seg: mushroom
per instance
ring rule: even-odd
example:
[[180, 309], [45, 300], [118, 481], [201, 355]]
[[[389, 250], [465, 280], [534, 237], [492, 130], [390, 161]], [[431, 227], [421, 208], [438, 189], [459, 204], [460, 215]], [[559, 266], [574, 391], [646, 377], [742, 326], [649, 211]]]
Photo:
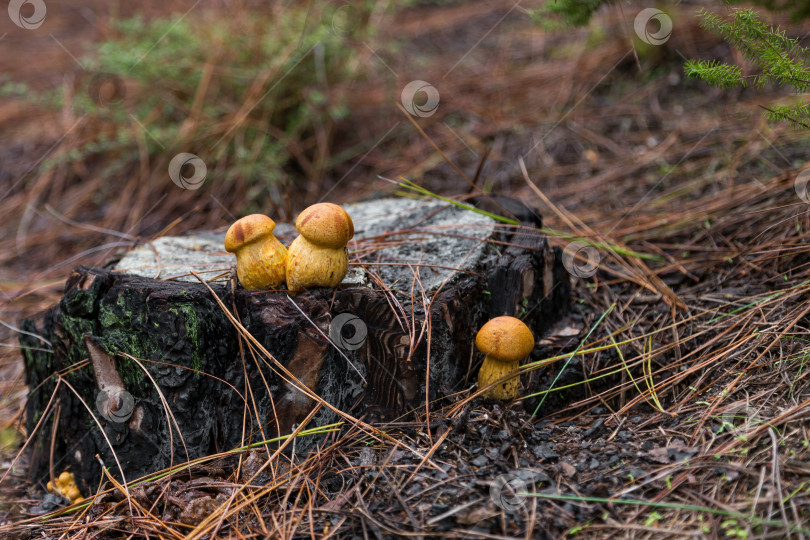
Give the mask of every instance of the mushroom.
[[[528, 327], [520, 320], [510, 316], [501, 316], [493, 319], [484, 324], [477, 334], [475, 343], [477, 348], [486, 355], [478, 375], [478, 386], [481, 388], [519, 369], [520, 360], [526, 357], [534, 347], [534, 336]], [[519, 395], [520, 376], [515, 376], [494, 386], [483, 395], [503, 401], [510, 401], [516, 399]]]
[[354, 234], [353, 222], [348, 213], [340, 206], [330, 203], [319, 203], [309, 207], [300, 213], [296, 221], [296, 227], [300, 234], [290, 245], [286, 266], [287, 287], [292, 295], [305, 289], [318, 286], [335, 287], [342, 281], [348, 270], [348, 254], [346, 246]]
[[285, 277], [285, 263], [287, 256], [287, 250], [281, 242], [272, 235], [276, 223], [269, 217], [259, 214], [252, 214], [238, 220], [229, 228], [226, 234], [224, 243], [226, 251], [235, 253], [237, 258], [237, 277], [244, 288], [250, 290], [274, 288], [282, 284]]
[[71, 504], [72, 504], [83, 498], [80, 493], [75, 481], [73, 473], [64, 470], [53, 482], [49, 481], [47, 484], [47, 489], [69, 500]]

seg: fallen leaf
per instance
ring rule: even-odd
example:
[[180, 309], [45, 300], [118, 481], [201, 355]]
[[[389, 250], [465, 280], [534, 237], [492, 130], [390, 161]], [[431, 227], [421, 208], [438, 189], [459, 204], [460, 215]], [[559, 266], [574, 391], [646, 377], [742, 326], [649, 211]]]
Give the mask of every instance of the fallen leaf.
[[567, 477], [573, 477], [576, 472], [576, 468], [570, 464], [564, 461], [560, 461], [559, 464], [563, 474]]
[[462, 525], [474, 525], [486, 519], [490, 518], [499, 514], [495, 509], [494, 505], [491, 502], [485, 505], [473, 506], [461, 511], [456, 514], [456, 522]]

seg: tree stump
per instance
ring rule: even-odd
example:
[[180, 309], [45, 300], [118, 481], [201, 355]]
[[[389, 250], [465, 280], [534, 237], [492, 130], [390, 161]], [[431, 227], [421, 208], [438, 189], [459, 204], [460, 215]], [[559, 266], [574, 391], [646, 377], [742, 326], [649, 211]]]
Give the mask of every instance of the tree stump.
[[[504, 216], [504, 209], [521, 221], [521, 226], [506, 225], [477, 213], [444, 203], [390, 199], [345, 206], [355, 222], [356, 235], [350, 246], [350, 273], [338, 289], [311, 289], [290, 298], [285, 290], [255, 291], [234, 288], [229, 276], [236, 259], [222, 248], [224, 234], [207, 233], [183, 237], [165, 237], [133, 250], [111, 268], [77, 268], [67, 280], [63, 299], [38, 321], [24, 320], [23, 329], [47, 340], [21, 333], [28, 385], [27, 428], [32, 434], [31, 476], [37, 481], [47, 480], [49, 468], [73, 471], [84, 489], [95, 489], [101, 476], [100, 461], [120, 478], [116, 457], [127, 480], [198, 457], [287, 434], [311, 412], [316, 402], [294, 386], [280, 366], [335, 408], [366, 419], [400, 417], [430, 401], [473, 386], [482, 358], [473, 345], [478, 328], [491, 317], [507, 314], [523, 319], [538, 338], [566, 310], [570, 280], [561, 263], [561, 253], [549, 246], [536, 213], [512, 198], [476, 199], [471, 204]], [[238, 333], [222, 306], [273, 356], [258, 353]], [[320, 426], [340, 420], [338, 413], [322, 405], [307, 427]], [[275, 234], [287, 245], [297, 233], [291, 225], [279, 224]], [[319, 438], [303, 436], [295, 441], [296, 452], [308, 451]], [[208, 287], [191, 274], [192, 269], [207, 282]]]

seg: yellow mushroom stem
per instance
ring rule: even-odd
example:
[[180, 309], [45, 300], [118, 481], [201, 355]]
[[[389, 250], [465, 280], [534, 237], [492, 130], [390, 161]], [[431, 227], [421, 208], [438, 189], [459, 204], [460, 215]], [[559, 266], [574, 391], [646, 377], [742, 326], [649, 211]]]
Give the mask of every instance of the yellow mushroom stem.
[[270, 234], [269, 237], [265, 237], [245, 245], [235, 251], [237, 258], [237, 275], [241, 284], [245, 289], [254, 290], [274, 288], [279, 286], [285, 281], [285, 265], [287, 254], [287, 250], [281, 242]]
[[298, 236], [291, 244], [288, 250], [286, 266], [287, 286], [290, 293], [294, 294], [310, 287], [337, 287], [345, 276], [348, 270], [348, 253], [346, 247], [332, 248], [316, 245], [302, 236]]
[[520, 389], [520, 378], [516, 373], [519, 368], [519, 360], [509, 361], [505, 361], [497, 358], [491, 355], [487, 355], [484, 359], [478, 375], [478, 387], [482, 388], [510, 374], [515, 373], [515, 376], [508, 379], [494, 386], [483, 394], [484, 396], [504, 401], [511, 401], [519, 397]]

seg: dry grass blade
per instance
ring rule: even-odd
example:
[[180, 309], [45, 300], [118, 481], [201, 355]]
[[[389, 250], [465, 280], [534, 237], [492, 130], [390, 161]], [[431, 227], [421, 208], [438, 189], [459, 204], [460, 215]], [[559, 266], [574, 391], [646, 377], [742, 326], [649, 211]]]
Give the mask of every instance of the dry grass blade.
[[[422, 459], [424, 456], [376, 428], [334, 407], [311, 390], [284, 366], [280, 363], [258, 342], [226, 308], [221, 300], [205, 281], [196, 274], [192, 272], [198, 280], [206, 286], [217, 303], [243, 338], [259, 351], [263, 357], [271, 360], [274, 367], [286, 382], [293, 384], [295, 388], [318, 404], [331, 410], [351, 423], [359, 426], [369, 435], [378, 440], [384, 439], [418, 455]], [[431, 466], [437, 467], [436, 463]]]

